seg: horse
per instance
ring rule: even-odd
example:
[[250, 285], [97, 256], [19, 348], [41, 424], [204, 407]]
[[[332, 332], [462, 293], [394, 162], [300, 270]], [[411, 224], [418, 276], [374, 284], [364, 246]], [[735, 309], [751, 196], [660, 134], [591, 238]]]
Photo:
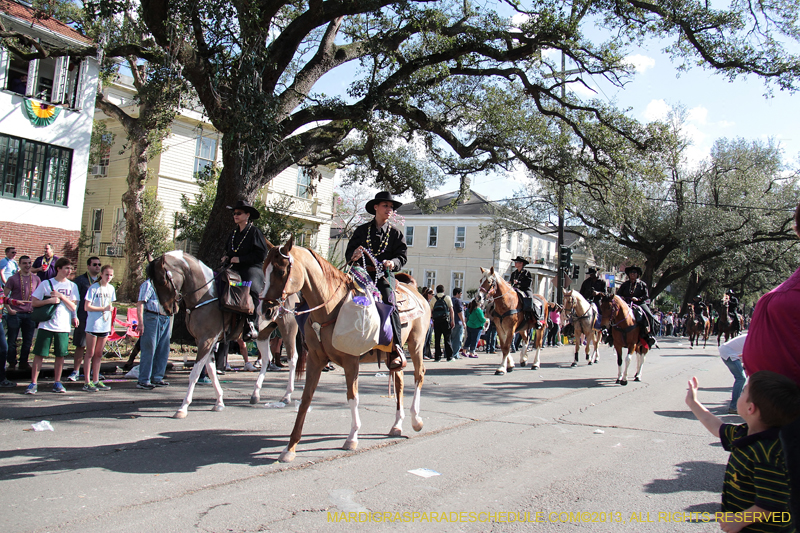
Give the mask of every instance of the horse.
[[[191, 403], [195, 386], [204, 365], [211, 380], [216, 396], [213, 412], [224, 410], [223, 394], [211, 356], [214, 346], [225, 338], [224, 333], [228, 330], [227, 339], [236, 339], [241, 334], [243, 319], [234, 324], [235, 314], [220, 309], [215, 303], [218, 299], [214, 273], [208, 266], [189, 254], [176, 249], [150, 262], [148, 274], [161, 303], [168, 314], [175, 314], [182, 300], [186, 309], [186, 325], [189, 332], [196, 340], [197, 348], [196, 362], [191, 371], [187, 393], [174, 418], [183, 419], [188, 415], [188, 408]], [[297, 333], [297, 326], [293, 316], [276, 318], [277, 308], [266, 316], [261, 306], [257, 305], [259, 335], [256, 342], [262, 354], [262, 367], [251, 398], [251, 404], [258, 403], [265, 372], [272, 357], [268, 341], [269, 335], [276, 327], [280, 328], [284, 339], [292, 339], [287, 345], [290, 367], [289, 381], [283, 401], [288, 402], [294, 389], [297, 365], [297, 356], [294, 350], [294, 338]]]
[[695, 344], [699, 345], [700, 336], [702, 336], [704, 341], [704, 349], [711, 332], [711, 321], [704, 316], [696, 314], [694, 308], [690, 306], [686, 324], [686, 332], [690, 342], [690, 347], [694, 347]]
[[[571, 290], [563, 290], [564, 296], [564, 311], [566, 316], [568, 312], [570, 320], [574, 327], [575, 349], [574, 361], [571, 366], [574, 367], [578, 365], [581, 335], [586, 335], [587, 344], [585, 350], [586, 359], [589, 365], [598, 362], [599, 346], [602, 336], [602, 330], [596, 327], [598, 312], [595, 306], [586, 300], [579, 292]], [[592, 352], [590, 356], [590, 345]]]
[[[356, 288], [353, 280], [312, 250], [293, 245], [293, 236], [282, 246], [274, 246], [268, 242], [268, 253], [265, 263], [265, 286], [261, 296], [267, 305], [282, 306], [288, 296], [301, 290], [308, 305], [310, 315], [304, 326], [308, 355], [306, 381], [296, 419], [288, 444], [279, 457], [280, 462], [292, 462], [296, 456], [296, 447], [301, 438], [305, 418], [324, 367], [330, 360], [344, 369], [348, 402], [352, 416], [351, 430], [343, 446], [344, 450], [356, 450], [358, 443], [358, 434], [361, 424], [359, 414], [358, 375], [360, 362], [369, 362], [369, 356], [356, 357], [333, 348], [332, 341], [333, 328], [342, 304], [350, 292]], [[415, 280], [406, 274], [398, 274], [395, 294], [402, 321], [406, 317], [407, 323], [403, 325], [401, 342], [408, 342], [408, 355], [414, 364], [415, 387], [411, 408], [412, 426], [416, 432], [423, 428], [423, 420], [419, 415], [421, 390], [424, 380], [423, 346], [430, 323], [430, 306], [419, 293]], [[405, 414], [403, 404], [404, 371], [392, 371], [396, 393], [396, 419], [388, 435], [394, 437], [401, 436]]]
[[[716, 308], [719, 315], [717, 322], [717, 329], [718, 347], [721, 343], [721, 338], [724, 333], [726, 343], [730, 338], [735, 338], [739, 333], [740, 327], [735, 326], [729, 312], [729, 300], [724, 298], [717, 304]], [[741, 319], [737, 322], [741, 324], [742, 320]]]
[[[478, 304], [483, 308], [487, 304], [492, 303], [494, 307], [490, 314], [497, 331], [497, 336], [502, 353], [500, 365], [494, 375], [502, 375], [513, 371], [514, 365], [513, 359], [509, 354], [514, 335], [518, 331], [521, 337], [520, 356], [520, 366], [525, 367], [527, 363], [528, 329], [537, 325], [533, 322], [525, 319], [521, 306], [522, 302], [513, 288], [501, 277], [496, 274], [493, 266], [488, 270], [480, 268], [482, 274], [477, 299]], [[532, 370], [538, 369], [540, 365], [540, 353], [545, 334], [545, 327], [541, 324], [537, 324], [541, 326], [536, 331], [534, 338], [535, 355], [532, 364]], [[534, 298], [539, 300], [542, 304], [543, 314], [542, 318], [546, 320], [549, 312], [549, 305], [546, 299], [541, 295], [535, 294]]]
[[[601, 319], [601, 326], [611, 328], [614, 347], [617, 354], [618, 370], [616, 384], [627, 385], [628, 369], [633, 353], [637, 353], [637, 368], [634, 377], [634, 381], [640, 381], [643, 364], [649, 348], [646, 343], [640, 342], [640, 327], [636, 321], [633, 311], [623, 299], [616, 295], [602, 296], [600, 307]], [[625, 360], [624, 372], [622, 365], [622, 347], [626, 345], [628, 350]]]

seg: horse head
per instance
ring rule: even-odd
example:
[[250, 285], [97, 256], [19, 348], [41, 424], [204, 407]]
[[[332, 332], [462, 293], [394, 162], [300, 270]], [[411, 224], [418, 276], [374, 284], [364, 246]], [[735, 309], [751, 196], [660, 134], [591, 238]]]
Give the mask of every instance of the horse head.
[[572, 311], [574, 306], [573, 292], [572, 290], [562, 289], [564, 297], [563, 304], [563, 308], [565, 313]]
[[601, 326], [608, 327], [612, 320], [619, 310], [619, 306], [616, 295], [606, 294], [601, 297], [600, 307], [601, 319]]
[[169, 314], [176, 314], [181, 300], [181, 293], [187, 274], [188, 265], [183, 257], [178, 257], [170, 252], [150, 261], [146, 269], [147, 275], [153, 285], [160, 302], [165, 311]]
[[263, 265], [265, 282], [261, 295], [265, 308], [282, 305], [288, 295], [299, 292], [302, 288], [305, 278], [301, 275], [292, 275], [293, 268], [296, 264], [292, 254], [293, 242], [293, 236], [291, 236], [283, 246], [274, 246], [267, 240], [268, 253]]

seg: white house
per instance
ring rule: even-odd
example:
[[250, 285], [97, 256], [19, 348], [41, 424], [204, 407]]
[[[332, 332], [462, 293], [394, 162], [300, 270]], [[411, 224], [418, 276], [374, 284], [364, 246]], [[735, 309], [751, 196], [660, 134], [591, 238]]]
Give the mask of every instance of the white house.
[[[56, 255], [76, 258], [81, 226], [95, 97], [98, 80], [98, 63], [95, 58], [74, 60], [64, 57], [25, 61], [0, 45], [0, 176], [0, 237], [3, 246], [15, 245], [20, 255], [41, 256], [45, 243], [53, 243]], [[68, 26], [54, 19], [37, 19], [31, 7], [9, 0], [0, 0], [0, 16], [6, 29], [22, 32], [50, 45], [61, 47], [84, 47], [93, 43]]]

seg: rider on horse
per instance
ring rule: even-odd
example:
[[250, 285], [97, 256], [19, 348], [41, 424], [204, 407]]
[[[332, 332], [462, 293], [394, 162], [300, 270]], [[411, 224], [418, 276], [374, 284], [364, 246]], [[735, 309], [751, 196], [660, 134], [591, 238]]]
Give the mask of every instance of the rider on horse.
[[629, 279], [623, 283], [617, 291], [617, 295], [619, 296], [629, 304], [634, 303], [638, 305], [647, 317], [647, 335], [642, 335], [647, 341], [652, 348], [656, 341], [652, 334], [654, 321], [652, 313], [648, 306], [649, 298], [649, 293], [647, 284], [639, 278], [642, 274], [642, 269], [637, 266], [630, 266], [625, 269], [625, 273]]
[[733, 289], [729, 289], [723, 298], [724, 302], [727, 298], [728, 304], [728, 313], [733, 325], [736, 330], [740, 330], [741, 326], [739, 323], [738, 314], [737, 310], [739, 302], [738, 298], [736, 298]]
[[[225, 254], [222, 258], [222, 264], [230, 263], [230, 268], [240, 274], [242, 280], [251, 282], [250, 291], [255, 307], [258, 305], [260, 293], [264, 287], [264, 277], [262, 266], [267, 254], [266, 240], [263, 234], [252, 222], [260, 217], [260, 212], [246, 201], [240, 200], [235, 205], [226, 207], [232, 210], [236, 226], [226, 244]], [[248, 315], [242, 338], [246, 341], [257, 337], [256, 314]]]
[[597, 269], [593, 267], [588, 268], [586, 273], [588, 277], [584, 281], [581, 286], [579, 292], [587, 301], [594, 304], [598, 312], [598, 317], [597, 324], [594, 326], [599, 328], [601, 318], [599, 312], [601, 298], [608, 293], [608, 285], [605, 280], [597, 276]]
[[701, 317], [705, 320], [709, 319], [708, 318], [708, 308], [706, 303], [702, 299], [702, 295], [698, 294], [694, 296], [693, 301], [689, 304], [693, 309], [696, 316]]
[[392, 305], [391, 323], [394, 340], [394, 356], [389, 359], [387, 366], [392, 370], [405, 367], [406, 359], [402, 346], [402, 334], [399, 316], [395, 303], [392, 284], [389, 280], [392, 272], [399, 271], [407, 261], [407, 247], [404, 234], [389, 223], [389, 216], [403, 204], [395, 200], [390, 192], [381, 191], [365, 205], [366, 211], [375, 216], [373, 220], [356, 228], [348, 244], [345, 255], [350, 263], [354, 263], [362, 258], [364, 250], [368, 250], [380, 263], [387, 274], [378, 278], [375, 265], [367, 264], [366, 269], [376, 284], [384, 303]]
[[510, 285], [519, 291], [523, 294], [523, 309], [526, 319], [535, 322], [534, 329], [539, 329], [543, 326], [539, 322], [539, 317], [537, 317], [533, 308], [533, 292], [531, 288], [532, 282], [532, 278], [531, 273], [524, 268], [529, 262], [520, 256], [517, 256], [513, 261], [516, 269], [512, 273], [509, 280]]

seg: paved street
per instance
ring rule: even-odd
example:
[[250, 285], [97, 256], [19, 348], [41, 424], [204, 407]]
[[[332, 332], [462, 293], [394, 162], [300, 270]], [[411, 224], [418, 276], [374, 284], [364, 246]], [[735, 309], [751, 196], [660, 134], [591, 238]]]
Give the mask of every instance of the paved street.
[[[407, 415], [404, 438], [385, 437], [394, 420], [393, 404], [387, 397], [387, 380], [373, 364], [362, 369], [360, 380], [362, 432], [357, 452], [340, 450], [351, 425], [342, 371], [323, 374], [294, 464], [277, 463], [294, 421], [295, 408], [265, 409], [262, 404], [281, 399], [286, 373], [268, 373], [260, 407], [248, 404], [256, 374], [238, 373], [222, 376], [227, 410], [212, 413], [213, 391], [209, 386], [199, 387], [186, 420], [171, 419], [185, 391], [188, 372], [169, 374], [173, 387], [152, 391], [135, 390], [135, 382], [111, 383], [112, 392], [84, 393], [74, 384], [67, 395], [51, 394], [47, 383], [35, 397], [22, 395], [23, 387], [0, 393], [2, 451], [0, 455], [0, 505], [5, 510], [2, 529], [6, 532], [51, 531], [89, 532], [200, 531], [520, 531], [532, 527], [514, 520], [538, 520], [536, 531], [718, 531], [717, 525], [687, 520], [717, 510], [726, 454], [684, 406], [685, 383], [694, 374], [700, 379], [701, 399], [716, 413], [726, 412], [732, 377], [716, 355], [716, 348], [690, 349], [686, 339], [668, 339], [647, 356], [642, 382], [615, 386], [616, 364], [608, 347], [602, 349], [599, 365], [569, 368], [572, 348], [544, 349], [540, 370], [519, 369], [505, 376], [493, 376], [499, 356], [481, 354], [480, 358], [429, 364], [422, 399], [423, 431], [414, 433]], [[49, 419], [55, 431], [29, 432], [32, 423]], [[434, 470], [441, 475], [426, 478], [407, 472], [419, 468]], [[411, 400], [413, 375], [406, 373], [406, 407]], [[333, 522], [352, 515], [372, 522]], [[390, 515], [395, 522], [376, 521]]]

